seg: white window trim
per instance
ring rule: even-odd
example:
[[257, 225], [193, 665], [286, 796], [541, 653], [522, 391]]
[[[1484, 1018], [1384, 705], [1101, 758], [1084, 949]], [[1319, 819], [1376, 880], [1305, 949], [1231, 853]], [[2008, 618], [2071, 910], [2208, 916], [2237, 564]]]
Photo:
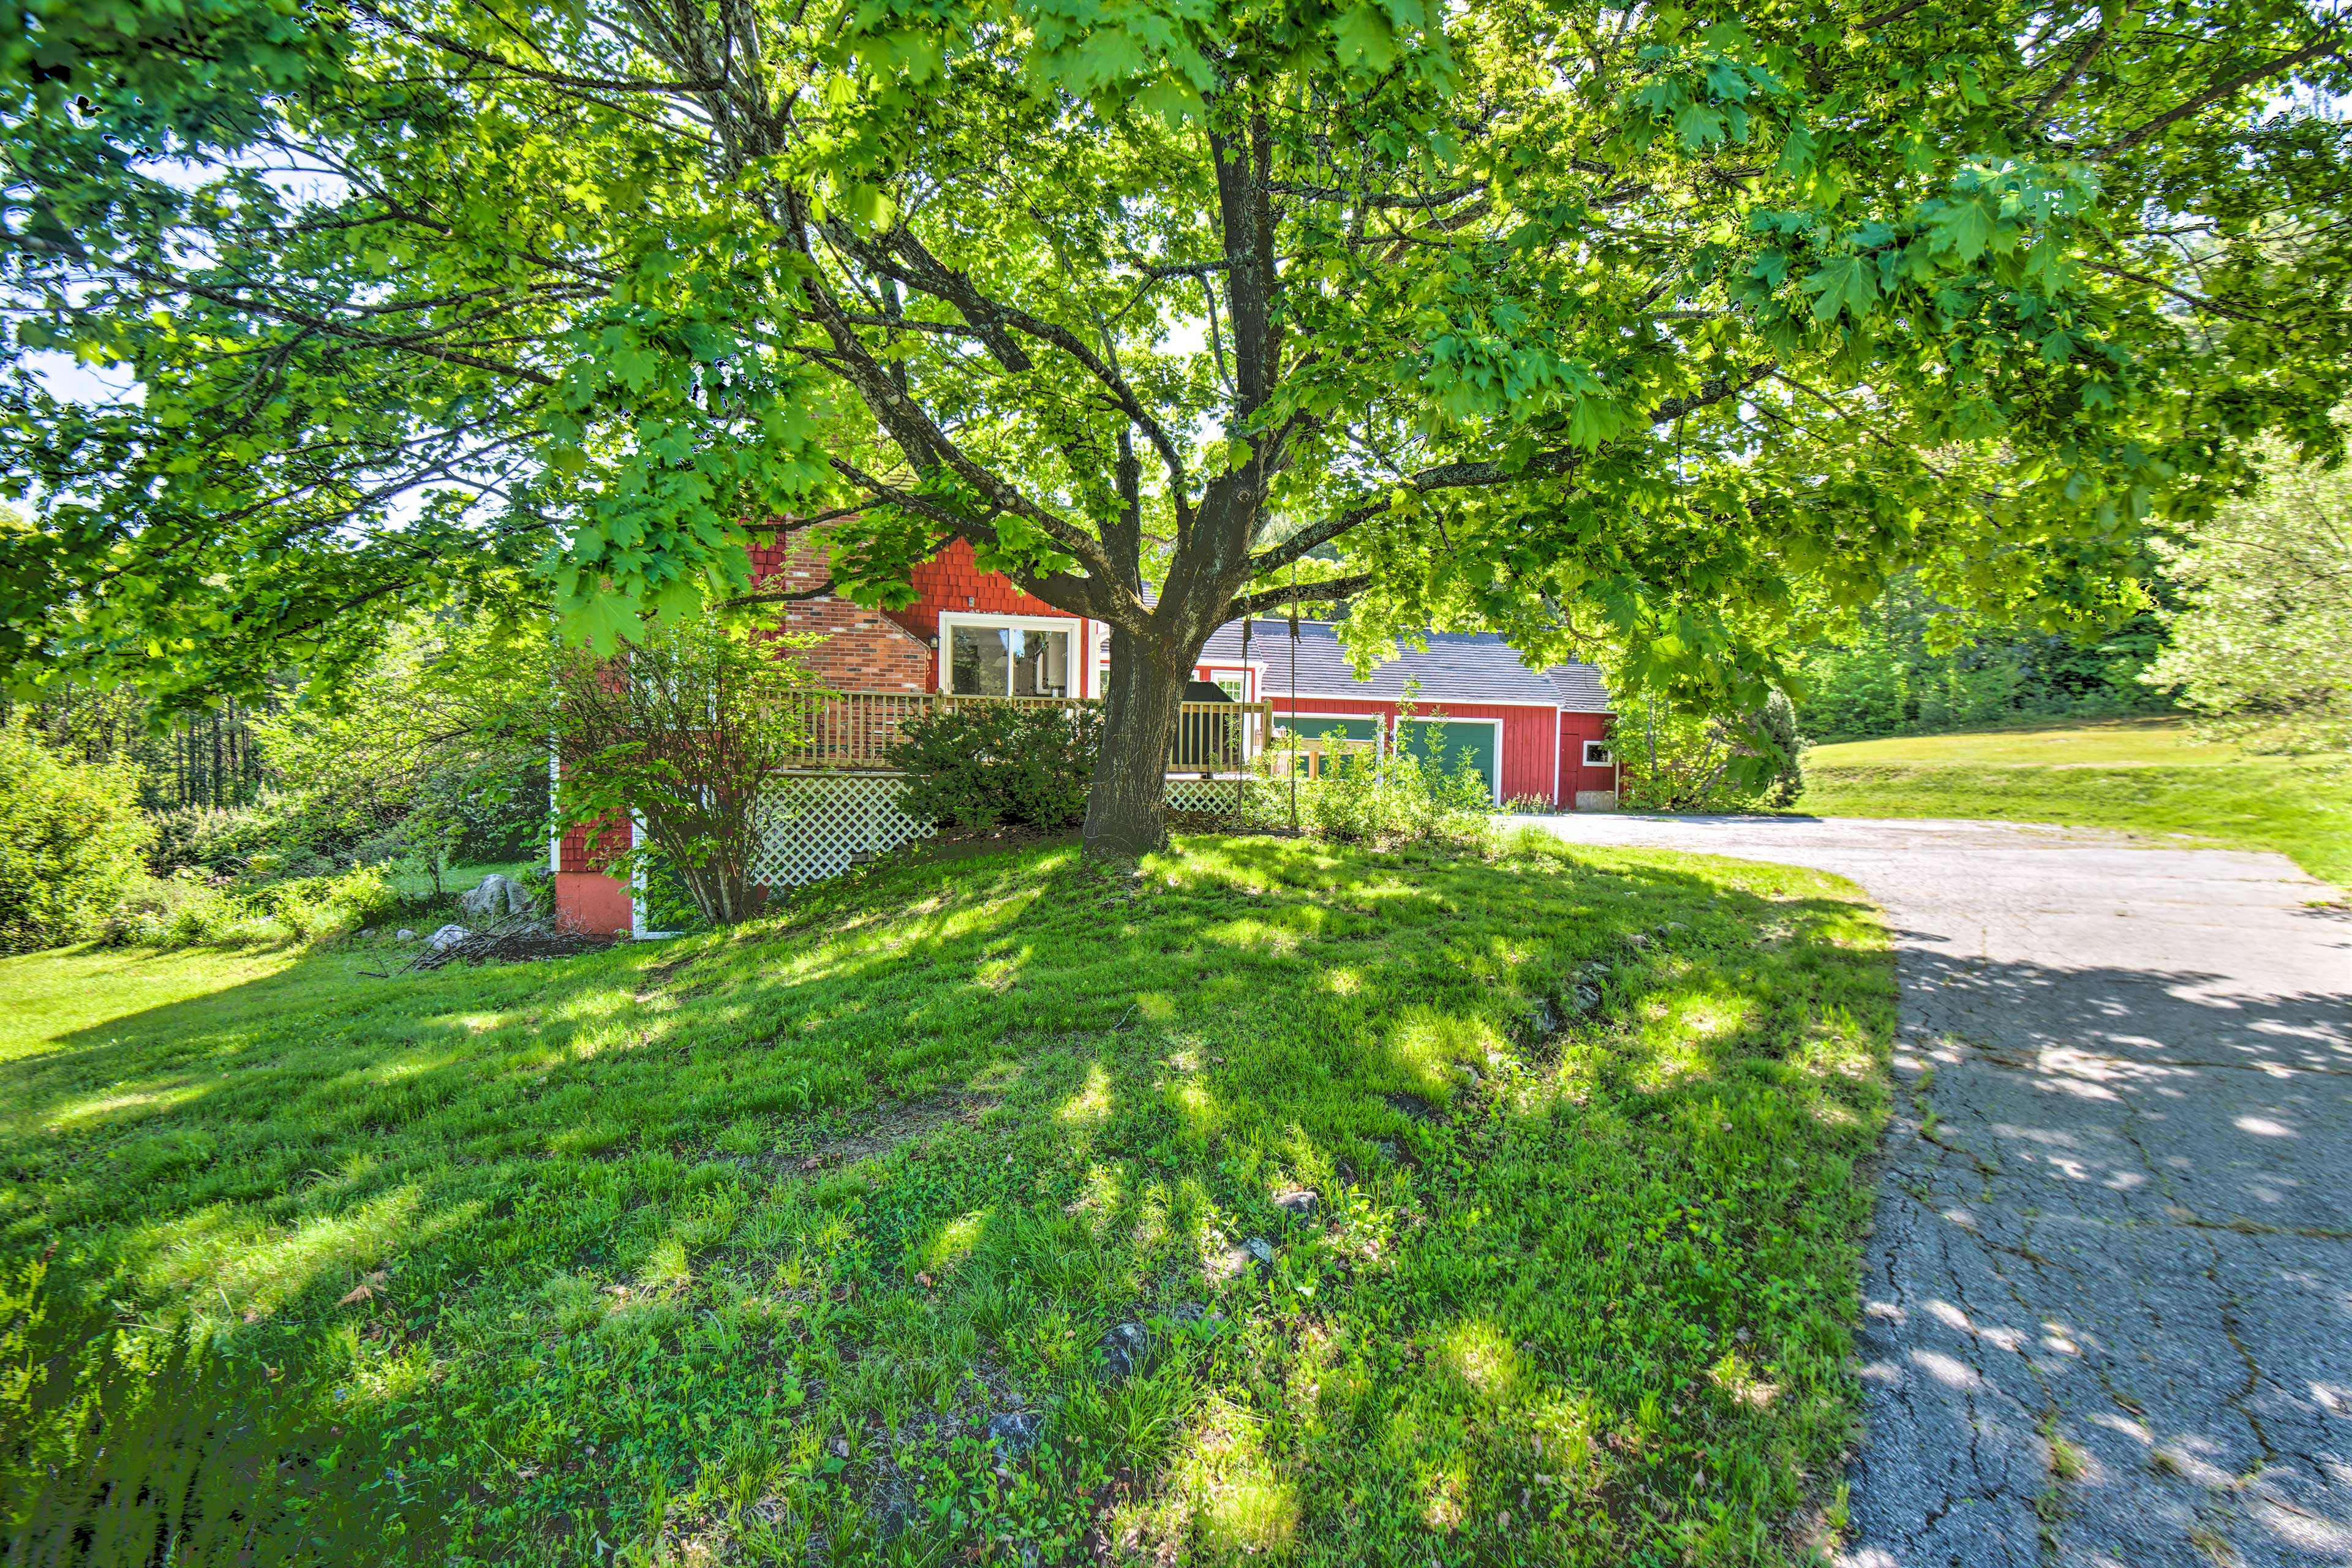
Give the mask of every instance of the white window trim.
[[[649, 929], [647, 918], [646, 881], [646, 869], [642, 859], [632, 862], [630, 882], [631, 902], [631, 936], [634, 941], [673, 940], [679, 932]], [[644, 844], [646, 836], [642, 813], [633, 811], [630, 816], [631, 848]]]
[[[1495, 773], [1490, 783], [1494, 805], [1502, 802], [1503, 738], [1503, 720], [1496, 718], [1415, 713], [1410, 716], [1410, 721], [1425, 724], [1437, 723], [1450, 727], [1475, 725], [1489, 725], [1495, 730]], [[1405, 715], [1399, 715], [1394, 722], [1399, 725], [1408, 721]]]
[[1255, 700], [1254, 693], [1260, 688], [1259, 671], [1252, 666], [1239, 663], [1212, 663], [1202, 662], [1195, 667], [1200, 678], [1213, 684], [1219, 684], [1219, 677], [1237, 675], [1242, 678], [1243, 694], [1236, 700], [1246, 703]]
[[[1552, 703], [1487, 698], [1433, 698], [1425, 694], [1416, 697], [1301, 689], [1295, 693], [1301, 701], [1342, 700], [1380, 702], [1402, 705], [1409, 702], [1430, 701], [1456, 701], [1474, 706], [1538, 710], [1558, 712], [1568, 711]], [[1286, 688], [1276, 689], [1270, 681], [1266, 690], [1267, 699], [1278, 702], [1286, 701], [1291, 694]], [[1466, 718], [1461, 721], [1486, 721]]]
[[[979, 612], [941, 612], [939, 619], [936, 690], [943, 694], [950, 693], [951, 678], [952, 628], [958, 626], [1002, 628], [1055, 630], [1067, 634], [1072, 643], [1068, 662], [1076, 667], [1082, 649], [1090, 660], [1091, 649], [1086, 648], [1083, 638], [1086, 623], [1082, 617], [999, 615]], [[1075, 679], [1069, 683], [1079, 688], [1072, 696], [1083, 695], [1083, 683]]]
[[[1614, 754], [1603, 741], [1588, 738], [1581, 742], [1583, 747], [1581, 767], [1610, 767], [1614, 765]], [[1598, 761], [1594, 760], [1593, 752], [1597, 749], [1602, 753]]]

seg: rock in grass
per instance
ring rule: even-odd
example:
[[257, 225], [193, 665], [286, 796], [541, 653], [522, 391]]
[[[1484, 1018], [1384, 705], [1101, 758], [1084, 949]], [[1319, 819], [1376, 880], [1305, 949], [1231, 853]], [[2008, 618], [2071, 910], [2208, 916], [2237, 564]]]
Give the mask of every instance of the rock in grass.
[[1319, 1211], [1319, 1195], [1315, 1190], [1302, 1189], [1279, 1194], [1273, 1199], [1276, 1206], [1301, 1224], [1311, 1222]]
[[507, 904], [507, 879], [502, 874], [491, 873], [484, 878], [476, 887], [459, 895], [457, 901], [459, 911], [478, 919], [494, 919], [505, 914]]
[[467, 940], [472, 934], [468, 928], [453, 922], [437, 929], [426, 939], [428, 945], [436, 951], [445, 951]]
[[1113, 1325], [1097, 1342], [1097, 1348], [1103, 1359], [1098, 1379], [1105, 1384], [1115, 1385], [1132, 1376], [1148, 1373], [1154, 1359], [1151, 1334], [1139, 1323], [1130, 1321]]
[[1530, 1033], [1538, 1039], [1545, 1038], [1558, 1032], [1564, 1025], [1565, 1021], [1549, 998], [1543, 998], [1530, 1010], [1528, 1018]]
[[1271, 1244], [1263, 1237], [1249, 1237], [1243, 1243], [1244, 1250], [1255, 1263], [1262, 1279], [1272, 1276], [1275, 1260], [1275, 1252]]
[[1572, 991], [1575, 1009], [1580, 1015], [1591, 1013], [1599, 1006], [1602, 998], [1600, 990], [1589, 984], [1577, 984]]
[[396, 931], [394, 939], [399, 942], [406, 942], [415, 941], [417, 934], [413, 929], [405, 928], [401, 928]]
[[987, 1440], [1006, 1458], [1018, 1459], [1025, 1457], [1036, 1447], [1042, 1430], [1041, 1417], [1034, 1412], [1015, 1411], [996, 1414], [991, 1417], [987, 1426]]

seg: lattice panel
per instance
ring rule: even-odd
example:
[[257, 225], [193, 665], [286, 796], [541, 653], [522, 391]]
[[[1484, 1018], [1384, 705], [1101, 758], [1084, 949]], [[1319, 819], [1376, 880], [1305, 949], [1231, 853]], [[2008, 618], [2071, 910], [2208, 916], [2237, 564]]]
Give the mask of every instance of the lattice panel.
[[1192, 779], [1172, 777], [1166, 780], [1166, 805], [1171, 809], [1190, 812], [1228, 814], [1234, 810], [1238, 781], [1228, 779]]
[[934, 825], [910, 817], [898, 805], [904, 778], [897, 773], [824, 776], [789, 776], [773, 781], [763, 793], [758, 808], [759, 847], [751, 868], [754, 880], [769, 888], [792, 887], [833, 877], [915, 839], [934, 834]]

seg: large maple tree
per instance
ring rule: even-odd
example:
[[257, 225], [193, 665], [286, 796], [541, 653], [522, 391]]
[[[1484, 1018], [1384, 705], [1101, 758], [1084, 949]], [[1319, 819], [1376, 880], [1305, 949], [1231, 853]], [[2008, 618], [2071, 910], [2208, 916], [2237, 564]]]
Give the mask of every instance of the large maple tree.
[[[629, 637], [646, 616], [746, 594], [745, 528], [772, 517], [833, 522], [841, 590], [903, 603], [908, 568], [956, 536], [1044, 600], [1110, 625], [1114, 675], [1087, 842], [1127, 855], [1161, 841], [1160, 773], [1181, 684], [1209, 632], [1238, 615], [1344, 601], [1357, 647], [1434, 625], [1498, 628], [1533, 661], [1605, 652], [1622, 684], [1738, 713], [1782, 679], [1781, 653], [1908, 568], [1950, 601], [2065, 622], [2126, 608], [2139, 531], [2246, 487], [2263, 437], [2332, 461], [2347, 365], [2345, 128], [2325, 108], [2348, 83], [2332, 15], [2282, 0], [1819, 0], [1701, 9], [1580, 0], [33, 0], [0, 48], [11, 89], [0, 250], [14, 306], [7, 472], [34, 518], [0, 539], [0, 653], [26, 681], [73, 671], [133, 675], [169, 696], [251, 689], [272, 667], [343, 668], [402, 612], [456, 595], [551, 592], [575, 637]], [[62, 400], [31, 369], [42, 350], [117, 366], [131, 395]]]

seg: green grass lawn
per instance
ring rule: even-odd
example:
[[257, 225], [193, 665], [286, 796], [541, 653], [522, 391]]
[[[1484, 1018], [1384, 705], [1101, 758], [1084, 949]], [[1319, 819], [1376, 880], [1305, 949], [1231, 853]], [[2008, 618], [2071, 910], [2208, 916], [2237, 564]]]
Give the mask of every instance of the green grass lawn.
[[1802, 1555], [1794, 1510], [1828, 1505], [1855, 1405], [1848, 1356], [1894, 999], [1884, 930], [1849, 885], [1808, 871], [1649, 853], [1570, 851], [1535, 834], [1496, 860], [1196, 837], [1127, 880], [1086, 867], [1069, 847], [872, 872], [749, 929], [562, 962], [372, 980], [368, 945], [253, 955], [64, 951], [0, 961], [0, 1510], [10, 1561], [169, 1562], [692, 1563], [906, 1562], [1765, 1563]]
[[2227, 743], [2201, 741], [2179, 719], [2153, 719], [1867, 741], [1814, 747], [1805, 756], [1807, 787], [1797, 810], [1829, 816], [1982, 818], [2103, 827], [2166, 835], [2192, 835], [2229, 846], [2283, 852], [2311, 875], [2342, 888], [2352, 887], [2352, 770], [2341, 761], [2248, 754]]

